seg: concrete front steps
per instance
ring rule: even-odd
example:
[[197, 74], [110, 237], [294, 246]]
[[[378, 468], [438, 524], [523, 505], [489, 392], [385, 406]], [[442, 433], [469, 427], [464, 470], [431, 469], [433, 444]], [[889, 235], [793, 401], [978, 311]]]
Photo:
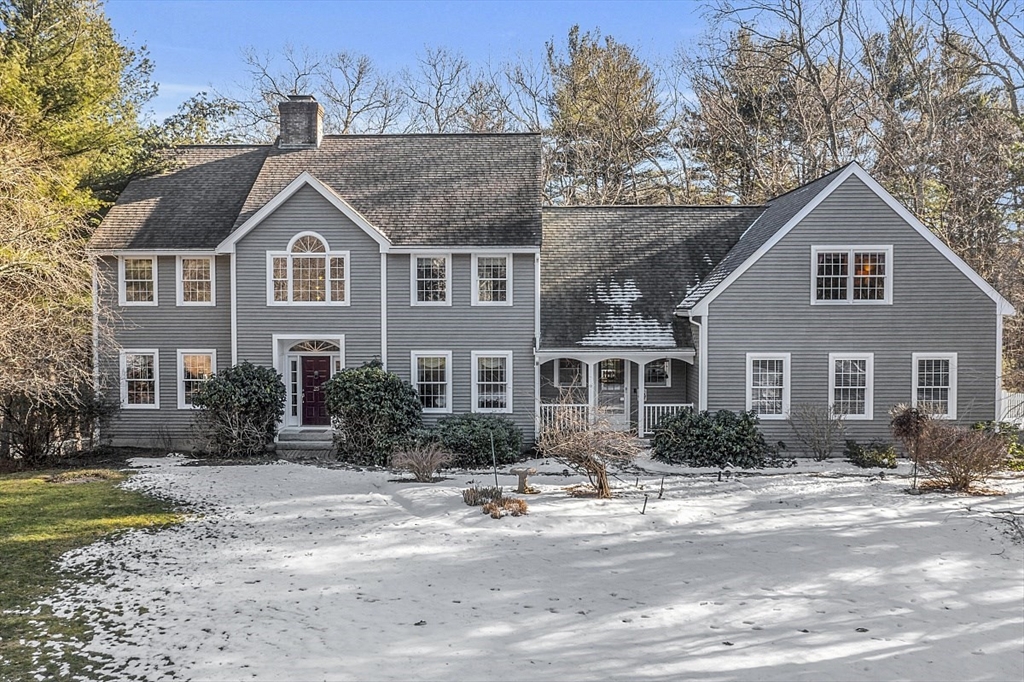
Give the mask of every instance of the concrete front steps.
[[304, 429], [291, 427], [281, 429], [278, 434], [276, 449], [278, 456], [287, 459], [323, 458], [333, 456], [335, 451], [333, 440], [333, 432], [330, 428]]

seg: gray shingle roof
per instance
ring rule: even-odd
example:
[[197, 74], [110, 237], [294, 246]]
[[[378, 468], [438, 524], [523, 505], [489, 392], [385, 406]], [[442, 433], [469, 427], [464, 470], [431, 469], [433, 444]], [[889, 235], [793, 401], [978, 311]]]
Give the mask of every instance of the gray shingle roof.
[[212, 250], [231, 230], [267, 154], [268, 146], [190, 146], [168, 152], [169, 170], [152, 176], [135, 179], [128, 184], [93, 235], [90, 244], [92, 249], [195, 249]]
[[319, 148], [283, 150], [270, 146], [187, 146], [175, 151], [176, 167], [171, 171], [131, 181], [94, 235], [90, 247], [97, 249], [212, 249], [305, 170], [327, 185], [398, 245], [539, 246], [542, 234], [540, 208], [541, 181], [540, 136], [533, 134], [325, 136]]
[[763, 213], [705, 279], [683, 299], [678, 307], [681, 311], [691, 309], [698, 303], [777, 233], [787, 223], [831, 183], [835, 175], [843, 171], [847, 166], [843, 166], [835, 171], [769, 201]]
[[692, 286], [703, 279], [729, 250], [762, 211], [763, 207], [606, 206], [598, 207], [543, 208], [544, 239], [541, 253], [542, 283], [541, 308], [542, 348], [603, 347], [661, 348], [670, 347], [692, 347], [687, 324], [673, 316], [674, 308]]
[[458, 135], [326, 136], [319, 148], [295, 150], [272, 149], [235, 224], [239, 226], [305, 170], [327, 185], [397, 245], [463, 245], [540, 246], [541, 236], [540, 196], [541, 192], [540, 141], [538, 134]]

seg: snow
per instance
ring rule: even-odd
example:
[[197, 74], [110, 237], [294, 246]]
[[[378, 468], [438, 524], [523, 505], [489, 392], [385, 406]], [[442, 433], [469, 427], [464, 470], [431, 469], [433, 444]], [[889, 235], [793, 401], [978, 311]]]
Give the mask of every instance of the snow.
[[[460, 488], [494, 483], [489, 473], [462, 473], [435, 485], [393, 481], [395, 473], [321, 468], [283, 463], [260, 466], [184, 466], [174, 457], [136, 461], [143, 470], [127, 485], [192, 504], [189, 521], [158, 532], [132, 531], [65, 556], [64, 564], [96, 578], [71, 585], [52, 604], [60, 614], [82, 609], [98, 624], [95, 638], [85, 646], [101, 671], [122, 679], [282, 680], [558, 679], [847, 680], [1021, 680], [1024, 673], [1024, 547], [1013, 542], [991, 512], [1022, 509], [1024, 478], [1009, 476], [992, 482], [1005, 496], [906, 495], [906, 470], [884, 476], [832, 462], [718, 479], [714, 472], [665, 467], [664, 495], [658, 499], [662, 473], [621, 474], [615, 500], [569, 498], [563, 488], [580, 480], [552, 462], [537, 461], [528, 516], [495, 520], [462, 503]], [[513, 488], [517, 477], [503, 474], [500, 483]]]
[[605, 284], [598, 284], [595, 296], [588, 302], [601, 304], [607, 308], [597, 316], [594, 323], [595, 329], [587, 334], [578, 345], [599, 347], [614, 346], [639, 346], [653, 348], [674, 348], [676, 344], [671, 325], [634, 310], [634, 304], [642, 298], [642, 293], [633, 278], [628, 278], [622, 283], [613, 280]]

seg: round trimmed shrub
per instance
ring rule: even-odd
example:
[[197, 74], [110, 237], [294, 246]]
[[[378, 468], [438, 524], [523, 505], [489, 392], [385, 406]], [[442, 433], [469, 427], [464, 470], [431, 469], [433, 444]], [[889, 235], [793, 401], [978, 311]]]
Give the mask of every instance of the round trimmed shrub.
[[714, 413], [706, 411], [683, 411], [661, 421], [652, 444], [652, 457], [656, 460], [671, 464], [699, 467], [716, 467], [759, 468], [779, 464], [778, 449], [783, 445], [770, 446], [758, 428], [759, 420], [753, 412], [734, 413], [728, 410], [721, 410]]
[[847, 461], [861, 468], [884, 468], [893, 469], [897, 468], [897, 461], [895, 449], [892, 445], [881, 441], [873, 441], [866, 445], [862, 445], [853, 440], [847, 440], [845, 451]]
[[272, 443], [277, 431], [277, 426], [283, 416], [286, 394], [283, 378], [271, 368], [255, 365], [246, 361], [212, 376], [200, 385], [193, 397], [193, 405], [201, 409], [196, 414], [195, 421], [198, 431], [206, 438], [212, 453], [228, 456], [250, 456], [264, 453], [268, 444]]
[[394, 452], [412, 446], [414, 432], [421, 426], [421, 407], [417, 393], [410, 383], [402, 380], [397, 374], [385, 371], [380, 360], [373, 360], [357, 368], [345, 369], [334, 374], [324, 386], [327, 410], [335, 430], [335, 441], [340, 459], [354, 464], [385, 466]]
[[510, 464], [521, 458], [523, 443], [523, 435], [521, 429], [510, 419], [500, 415], [469, 413], [442, 418], [435, 427], [425, 432], [422, 437], [426, 440], [437, 442], [454, 456], [448, 467], [469, 468], [492, 466], [491, 437], [493, 435], [495, 457], [498, 464]]

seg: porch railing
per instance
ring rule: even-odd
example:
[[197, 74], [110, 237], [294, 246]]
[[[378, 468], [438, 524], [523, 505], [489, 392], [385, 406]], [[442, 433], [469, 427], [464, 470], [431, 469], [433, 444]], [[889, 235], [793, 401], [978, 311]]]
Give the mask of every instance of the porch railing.
[[580, 423], [589, 420], [590, 408], [588, 404], [541, 404], [541, 427], [543, 428], [554, 424], [558, 419], [563, 418], [567, 420], [571, 423]]
[[646, 404], [644, 407], [644, 436], [649, 436], [653, 435], [659, 423], [665, 418], [683, 411], [693, 409], [693, 403], [673, 403], [671, 404]]

